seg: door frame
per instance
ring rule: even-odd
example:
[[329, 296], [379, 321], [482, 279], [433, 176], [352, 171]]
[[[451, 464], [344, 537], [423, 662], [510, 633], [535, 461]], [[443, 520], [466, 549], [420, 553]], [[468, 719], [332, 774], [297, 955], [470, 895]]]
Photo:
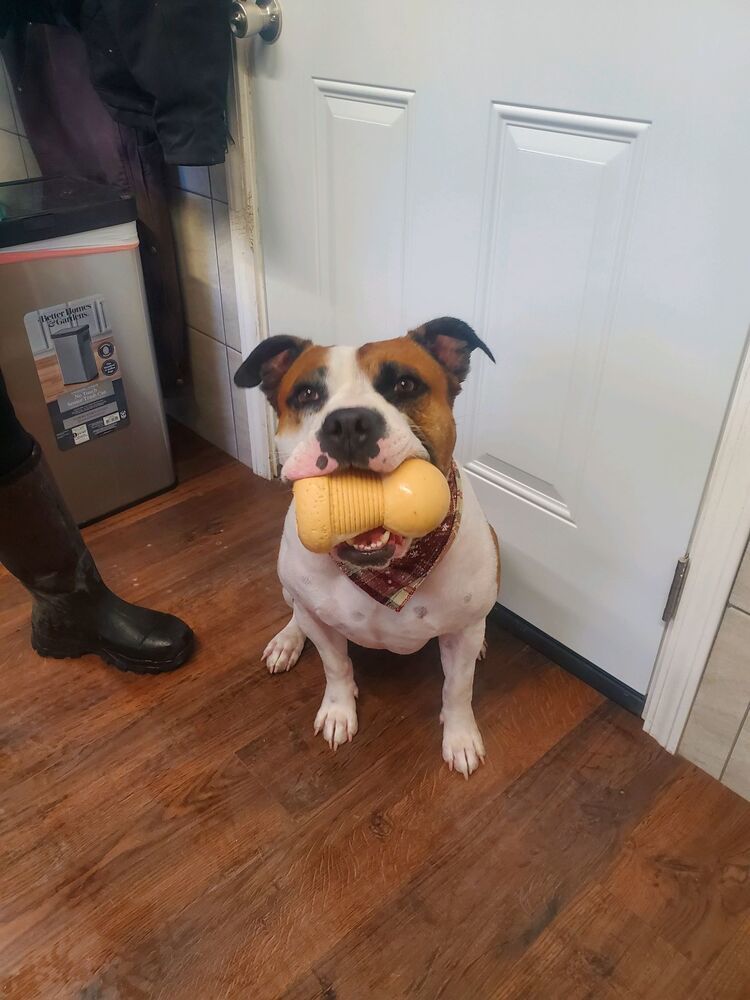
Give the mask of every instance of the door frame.
[[740, 364], [689, 545], [690, 567], [676, 615], [666, 628], [654, 668], [644, 711], [644, 729], [671, 753], [677, 750], [750, 536], [750, 349], [747, 342]]
[[[746, 343], [688, 547], [690, 568], [676, 615], [666, 627], [654, 665], [643, 715], [645, 730], [671, 753], [676, 752], [750, 535], [750, 351]], [[252, 101], [252, 39], [235, 40], [233, 64], [233, 97], [230, 101], [229, 123], [232, 139], [227, 159], [230, 222], [243, 356], [249, 353], [259, 341], [269, 336], [268, 317], [256, 180]], [[278, 470], [273, 436], [276, 419], [261, 393], [246, 394], [254, 473], [272, 479]]]
[[[260, 341], [269, 337], [268, 316], [260, 225], [257, 210], [258, 206], [252, 102], [252, 37], [244, 39], [233, 38], [232, 71], [229, 89], [227, 114], [229, 135], [226, 159], [227, 193], [233, 266], [242, 358], [246, 358]], [[274, 439], [275, 424], [273, 414], [261, 392], [243, 392], [246, 406], [253, 472], [262, 478], [273, 479], [278, 472]]]

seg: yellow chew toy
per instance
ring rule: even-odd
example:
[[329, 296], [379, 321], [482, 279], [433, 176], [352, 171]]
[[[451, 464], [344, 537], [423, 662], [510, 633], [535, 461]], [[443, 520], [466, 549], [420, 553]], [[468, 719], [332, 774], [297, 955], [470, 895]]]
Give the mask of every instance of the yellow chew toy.
[[313, 552], [324, 553], [359, 534], [381, 526], [406, 537], [420, 537], [435, 529], [446, 516], [450, 503], [450, 489], [444, 476], [436, 467], [421, 459], [408, 459], [390, 474], [381, 475], [365, 471], [353, 470], [298, 480], [293, 486], [298, 534], [303, 545]]

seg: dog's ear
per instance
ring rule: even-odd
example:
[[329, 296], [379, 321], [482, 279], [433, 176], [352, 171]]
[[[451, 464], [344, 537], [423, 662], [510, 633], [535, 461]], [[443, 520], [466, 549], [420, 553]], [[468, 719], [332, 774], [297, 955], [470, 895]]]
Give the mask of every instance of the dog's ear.
[[278, 389], [284, 375], [297, 357], [310, 345], [311, 341], [285, 335], [277, 335], [261, 341], [242, 364], [233, 377], [237, 386], [243, 388], [254, 388], [259, 386], [273, 407], [278, 411]]
[[491, 351], [470, 326], [461, 320], [451, 317], [443, 317], [432, 320], [409, 332], [409, 336], [429, 352], [443, 367], [456, 383], [461, 383], [468, 376], [471, 352], [477, 348], [481, 350], [494, 362], [494, 357]]

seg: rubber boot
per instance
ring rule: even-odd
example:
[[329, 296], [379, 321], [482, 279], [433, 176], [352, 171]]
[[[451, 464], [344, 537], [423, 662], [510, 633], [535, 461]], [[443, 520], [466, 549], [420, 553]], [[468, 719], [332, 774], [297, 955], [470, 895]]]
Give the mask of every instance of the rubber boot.
[[0, 478], [0, 561], [29, 591], [33, 598], [31, 644], [39, 655], [53, 657], [78, 657], [92, 652], [121, 670], [143, 673], [159, 673], [176, 669], [187, 661], [195, 647], [192, 630], [177, 617], [125, 603], [105, 586], [36, 442], [30, 456], [12, 471]]

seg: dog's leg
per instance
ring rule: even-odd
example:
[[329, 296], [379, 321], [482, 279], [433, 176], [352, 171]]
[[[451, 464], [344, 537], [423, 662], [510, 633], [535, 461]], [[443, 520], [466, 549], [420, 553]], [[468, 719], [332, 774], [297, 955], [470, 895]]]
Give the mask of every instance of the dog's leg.
[[358, 728], [356, 705], [357, 690], [354, 680], [351, 660], [348, 655], [346, 638], [334, 629], [326, 625], [299, 604], [295, 609], [295, 614], [302, 629], [315, 646], [320, 654], [326, 677], [326, 687], [323, 699], [314, 723], [315, 734], [321, 733], [331, 748], [335, 750], [341, 744], [352, 739]]
[[484, 761], [485, 751], [481, 735], [475, 721], [472, 706], [472, 693], [475, 664], [483, 649], [486, 622], [481, 621], [457, 633], [441, 636], [439, 640], [441, 658], [444, 674], [443, 699], [440, 719], [443, 724], [442, 754], [451, 769], [459, 771], [466, 779]]
[[272, 674], [290, 670], [297, 662], [303, 649], [305, 641], [305, 634], [299, 626], [296, 619], [296, 613], [293, 613], [291, 620], [267, 645], [262, 655], [262, 659], [265, 663], [268, 670]]

